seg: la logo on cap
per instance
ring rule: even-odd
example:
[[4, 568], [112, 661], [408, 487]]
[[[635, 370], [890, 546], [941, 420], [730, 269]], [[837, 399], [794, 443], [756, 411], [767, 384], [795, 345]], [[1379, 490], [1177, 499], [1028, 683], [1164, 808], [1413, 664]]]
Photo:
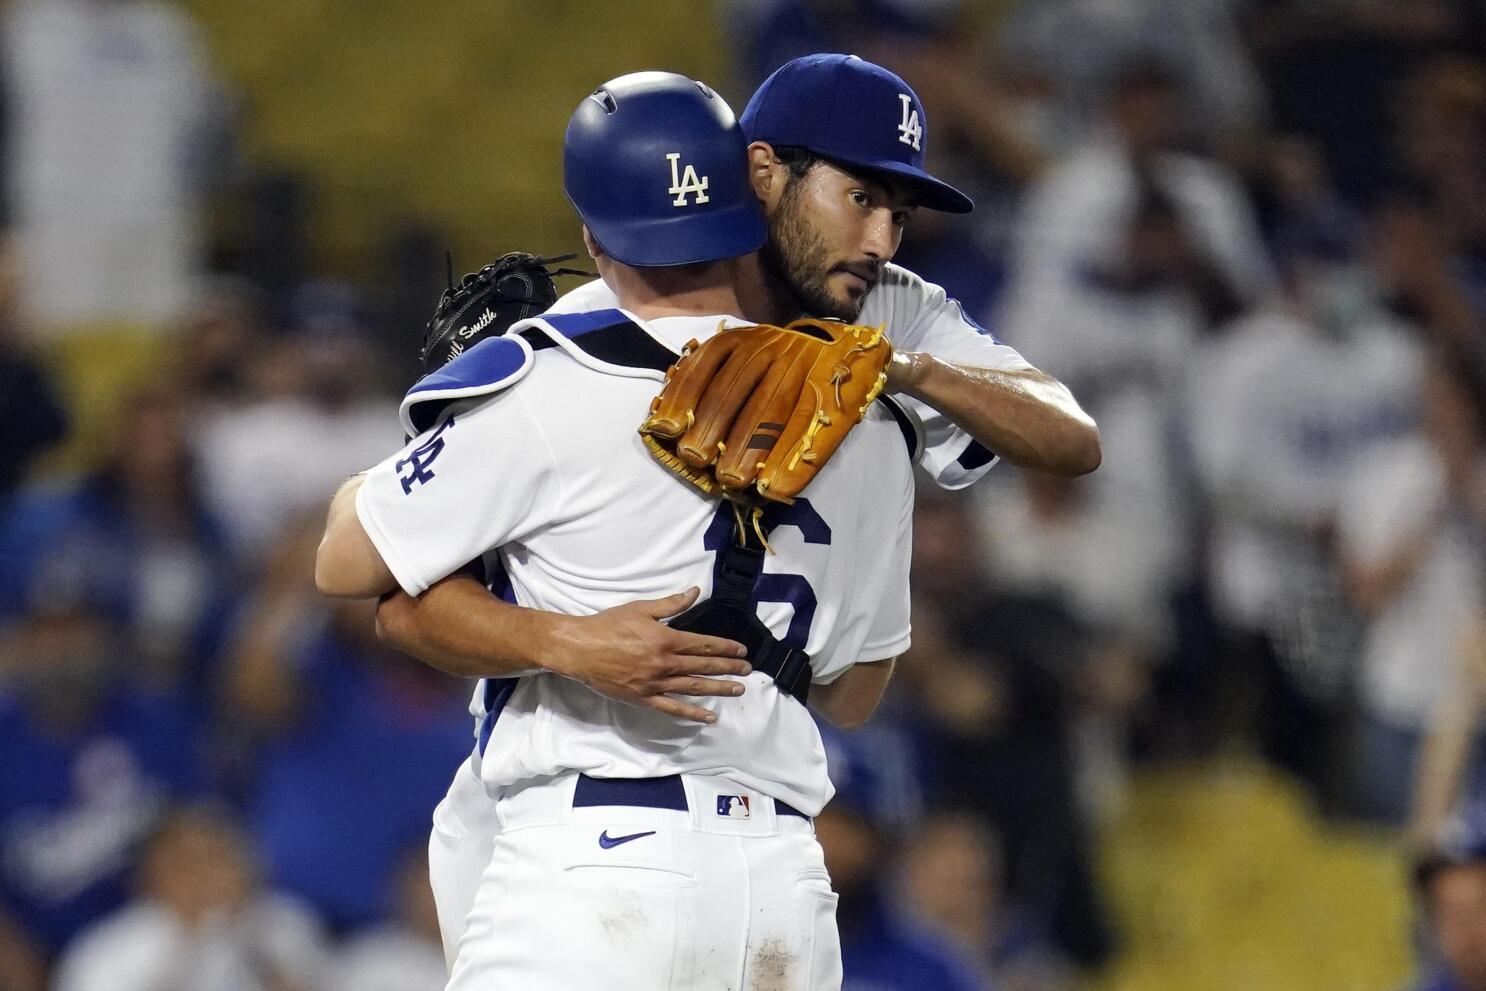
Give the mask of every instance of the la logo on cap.
[[918, 111], [913, 108], [910, 94], [900, 92], [899, 97], [902, 104], [902, 120], [898, 127], [900, 143], [911, 146], [915, 151], [921, 150], [922, 128]]

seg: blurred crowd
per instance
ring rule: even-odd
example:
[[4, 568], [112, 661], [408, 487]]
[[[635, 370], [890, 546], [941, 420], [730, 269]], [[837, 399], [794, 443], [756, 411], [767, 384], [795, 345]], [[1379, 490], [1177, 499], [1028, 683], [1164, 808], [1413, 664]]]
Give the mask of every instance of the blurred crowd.
[[[921, 213], [896, 260], [948, 288], [980, 323], [1071, 387], [1103, 431], [1103, 468], [1072, 483], [1001, 467], [967, 493], [921, 487], [914, 535], [914, 644], [878, 718], [855, 735], [825, 730], [838, 797], [817, 823], [838, 892], [848, 989], [1066, 989], [1119, 957], [1122, 931], [1096, 870], [1098, 842], [1144, 766], [1252, 752], [1300, 782], [1329, 822], [1370, 824], [1431, 857], [1418, 891], [1438, 940], [1421, 939], [1419, 969], [1470, 991], [1486, 987], [1486, 844], [1439, 846], [1456, 807], [1486, 795], [1474, 769], [1486, 689], [1486, 9], [1471, 0], [1002, 0], [722, 0], [715, 13], [734, 45], [733, 106], [773, 68], [806, 51], [856, 51], [912, 81], [933, 119], [932, 165], [978, 199], [970, 217]], [[328, 494], [400, 442], [395, 411], [443, 267], [436, 231], [389, 229], [381, 253], [398, 277], [314, 270], [307, 177], [266, 169], [243, 151], [252, 115], [184, 10], [148, 0], [13, 0], [0, 5], [0, 222], [0, 987], [9, 991], [438, 989], [444, 972], [423, 858], [431, 811], [471, 743], [466, 686], [378, 644], [368, 604], [331, 604], [313, 591], [311, 559]]]

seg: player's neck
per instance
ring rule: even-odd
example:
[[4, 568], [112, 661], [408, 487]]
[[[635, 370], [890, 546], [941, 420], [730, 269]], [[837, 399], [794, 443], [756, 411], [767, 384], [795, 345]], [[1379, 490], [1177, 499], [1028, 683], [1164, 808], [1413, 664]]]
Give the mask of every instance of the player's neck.
[[782, 326], [802, 316], [798, 303], [788, 290], [771, 277], [758, 252], [739, 260], [739, 298], [743, 308], [741, 315], [752, 321]]
[[708, 264], [667, 268], [642, 269], [616, 265], [604, 275], [623, 307], [643, 319], [690, 315], [744, 315], [738, 285], [738, 267], [735, 259]]

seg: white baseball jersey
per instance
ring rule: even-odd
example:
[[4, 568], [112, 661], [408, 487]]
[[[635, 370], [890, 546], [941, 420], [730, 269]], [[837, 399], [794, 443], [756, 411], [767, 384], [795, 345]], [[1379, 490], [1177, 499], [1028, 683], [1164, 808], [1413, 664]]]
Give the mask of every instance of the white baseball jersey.
[[[499, 392], [458, 402], [402, 450], [368, 471], [356, 502], [360, 522], [403, 589], [413, 596], [486, 551], [497, 550], [517, 602], [527, 607], [578, 615], [699, 585], [707, 595], [722, 546], [734, 537], [732, 511], [671, 474], [646, 451], [637, 431], [664, 376], [652, 368], [602, 366], [571, 343], [586, 331], [633, 316], [614, 311], [550, 316], [517, 324], [511, 335], [534, 325], [562, 345], [535, 352], [515, 336], [483, 342], [448, 366], [445, 382], [501, 351], [516, 359], [509, 365], [489, 364], [477, 377], [508, 383]], [[771, 547], [758, 585], [759, 617], [778, 638], [811, 654], [814, 681], [828, 683], [856, 662], [892, 658], [909, 644], [908, 580], [913, 479], [902, 432], [890, 414], [876, 405], [792, 506], [771, 506], [763, 519]], [[484, 744], [481, 774], [488, 785], [504, 785], [574, 769], [602, 777], [656, 777], [681, 772], [722, 775], [815, 815], [832, 796], [820, 737], [804, 706], [779, 691], [768, 676], [754, 672], [742, 698], [695, 700], [717, 711], [717, 723], [706, 725], [609, 700], [576, 682], [546, 673], [516, 680]], [[672, 353], [739, 319], [711, 316], [633, 322]], [[517, 341], [528, 359], [521, 369]]]
[[[880, 280], [866, 298], [857, 323], [870, 326], [883, 326], [894, 347], [905, 351], [923, 351], [943, 359], [1006, 371], [1021, 371], [1033, 368], [1015, 349], [1000, 342], [965, 313], [959, 301], [949, 296], [943, 288], [898, 265], [886, 264]], [[943, 488], [958, 489], [969, 485], [988, 472], [998, 457], [974, 441], [970, 434], [933, 408], [906, 396], [898, 398], [921, 422], [924, 434], [920, 464]], [[593, 280], [558, 299], [549, 313], [579, 312], [618, 307], [618, 302], [611, 289], [601, 280]]]

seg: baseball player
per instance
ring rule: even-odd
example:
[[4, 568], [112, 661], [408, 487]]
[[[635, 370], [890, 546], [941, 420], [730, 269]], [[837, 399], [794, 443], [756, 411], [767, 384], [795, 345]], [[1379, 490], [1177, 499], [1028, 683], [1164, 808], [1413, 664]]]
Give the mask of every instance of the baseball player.
[[[760, 259], [767, 290], [747, 315], [781, 320], [805, 311], [885, 326], [897, 350], [887, 387], [915, 411], [921, 424], [921, 463], [945, 488], [965, 487], [988, 471], [999, 454], [1018, 464], [1064, 474], [1080, 474], [1098, 465], [1098, 432], [1065, 388], [978, 327], [943, 290], [890, 263], [913, 205], [959, 212], [970, 207], [969, 199], [923, 172], [928, 123], [917, 95], [901, 78], [870, 62], [844, 55], [811, 55], [784, 65], [761, 86], [743, 114], [751, 182], [770, 219], [771, 238]], [[628, 683], [594, 683], [599, 690], [696, 720], [710, 714], [661, 687], [704, 675], [708, 654], [685, 654], [657, 619], [688, 607], [695, 593], [679, 593], [576, 620], [507, 608], [474, 579], [455, 576], [419, 599], [396, 594], [383, 601], [378, 617], [385, 635], [400, 648], [452, 673], [481, 678], [508, 660], [560, 657], [574, 669], [623, 671]], [[473, 758], [436, 812], [430, 852], [431, 872], [450, 958], [498, 823]], [[600, 279], [557, 299], [551, 313], [575, 312], [616, 305], [613, 289]]]
[[[617, 700], [588, 687], [606, 677], [514, 658], [481, 689], [480, 778], [497, 793], [498, 832], [463, 926], [449, 988], [836, 988], [841, 978], [833, 895], [809, 820], [831, 797], [822, 743], [804, 701], [848, 723], [864, 719], [880, 696], [895, 656], [909, 643], [907, 586], [913, 477], [899, 421], [882, 407], [868, 404], [859, 424], [799, 499], [770, 505], [752, 520], [771, 550], [749, 582], [776, 664], [751, 667], [729, 641], [690, 634], [696, 656], [709, 656], [707, 685], [669, 684], [697, 694], [700, 721]], [[317, 581], [329, 594], [372, 595], [397, 587], [412, 597], [482, 553], [506, 574], [517, 602], [553, 614], [588, 615], [677, 587], [711, 586], [716, 599], [739, 527], [731, 508], [678, 481], [653, 459], [636, 432], [667, 369], [686, 345], [741, 325], [739, 293], [767, 229], [747, 176], [743, 136], [726, 104], [706, 87], [671, 73], [639, 73], [611, 81], [582, 103], [570, 123], [565, 149], [566, 188], [585, 225], [585, 243], [622, 307], [533, 318], [463, 354], [403, 401], [404, 423], [419, 433], [406, 447], [360, 476], [350, 518], [339, 495], [317, 561]]]

